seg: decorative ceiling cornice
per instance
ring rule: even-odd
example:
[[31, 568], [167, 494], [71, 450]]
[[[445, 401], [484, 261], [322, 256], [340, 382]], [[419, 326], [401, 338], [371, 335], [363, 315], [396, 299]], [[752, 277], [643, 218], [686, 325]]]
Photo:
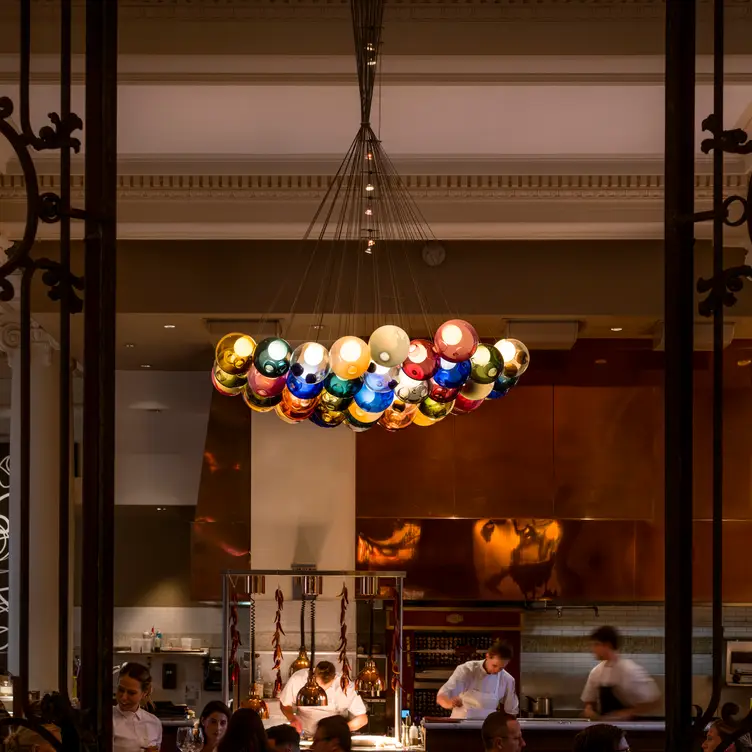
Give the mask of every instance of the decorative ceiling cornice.
[[[472, 201], [511, 199], [536, 200], [607, 200], [630, 201], [661, 200], [663, 196], [663, 176], [659, 174], [590, 174], [418, 175], [402, 175], [402, 179], [415, 199], [432, 201], [465, 199]], [[304, 174], [264, 175], [189, 174], [153, 174], [149, 175], [119, 175], [118, 180], [118, 198], [123, 201], [149, 199], [163, 199], [187, 201], [268, 200], [319, 199], [325, 194], [331, 180], [330, 176]], [[21, 174], [0, 175], [0, 199], [14, 201], [25, 199], [25, 184]], [[746, 193], [748, 177], [744, 174], [725, 174], [724, 193]], [[695, 175], [695, 193], [698, 200], [710, 199], [712, 195], [712, 176], [708, 174]], [[59, 189], [58, 176], [41, 174], [39, 178], [39, 191], [55, 191]], [[75, 198], [83, 198], [84, 176], [78, 175], [72, 178], [72, 193]]]
[[[491, 20], [530, 21], [603, 21], [618, 20], [663, 21], [665, 0], [492, 0], [388, 0], [386, 11], [387, 20], [431, 21], [438, 20], [484, 21]], [[177, 18], [186, 20], [269, 19], [305, 18], [311, 20], [350, 19], [349, 0], [217, 0], [119, 0], [120, 16], [126, 20]], [[746, 0], [727, 0], [727, 14], [733, 19], [752, 17], [752, 8]], [[34, 0], [35, 11], [57, 12], [58, 0]], [[84, 0], [76, 0], [73, 5], [83, 5]], [[708, 5], [708, 0], [700, 0], [701, 5]]]

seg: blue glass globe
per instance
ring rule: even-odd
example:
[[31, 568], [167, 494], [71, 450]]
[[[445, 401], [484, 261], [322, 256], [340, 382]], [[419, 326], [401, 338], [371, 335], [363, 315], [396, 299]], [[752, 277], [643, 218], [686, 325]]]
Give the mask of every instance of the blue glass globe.
[[493, 389], [486, 399], [499, 399], [505, 396], [519, 381], [519, 377], [508, 377], [501, 374], [494, 383]]
[[452, 389], [462, 386], [470, 375], [473, 366], [469, 360], [460, 361], [456, 363], [452, 363], [443, 359], [440, 362], [440, 368], [433, 374], [433, 379], [439, 386]]
[[309, 383], [303, 378], [296, 378], [292, 373], [288, 373], [287, 378], [287, 389], [296, 397], [300, 399], [310, 399], [315, 397], [320, 394], [324, 387], [324, 382], [313, 383]]
[[384, 392], [375, 392], [368, 387], [365, 383], [354, 397], [356, 403], [363, 411], [371, 413], [380, 413], [390, 407], [394, 399], [394, 394], [392, 391]]
[[388, 368], [372, 363], [364, 377], [365, 385], [374, 392], [385, 392], [392, 391], [398, 382], [400, 371], [400, 367], [394, 367]]

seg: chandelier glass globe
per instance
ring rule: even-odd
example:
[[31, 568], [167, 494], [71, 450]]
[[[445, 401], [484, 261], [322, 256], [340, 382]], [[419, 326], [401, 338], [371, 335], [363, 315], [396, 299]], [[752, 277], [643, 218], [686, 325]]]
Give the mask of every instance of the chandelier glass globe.
[[241, 333], [231, 333], [223, 337], [216, 346], [215, 355], [216, 362], [220, 369], [230, 375], [242, 375], [247, 373], [253, 362], [253, 357], [256, 346], [255, 340], [248, 335]]
[[454, 403], [452, 411], [453, 414], [466, 414], [478, 409], [483, 403], [485, 399], [474, 400], [470, 400], [465, 397], [463, 393], [460, 393]]
[[425, 397], [429, 396], [430, 384], [428, 380], [416, 380], [407, 375], [404, 369], [399, 376], [398, 383], [394, 390], [395, 397], [405, 403], [412, 403], [416, 404], [422, 401]]
[[378, 420], [384, 411], [374, 412], [366, 411], [359, 407], [355, 401], [347, 408], [346, 412], [348, 416], [353, 418], [357, 422], [368, 425], [375, 425]]
[[434, 382], [440, 386], [451, 389], [461, 387], [468, 378], [472, 370], [472, 366], [470, 360], [465, 360], [454, 363], [442, 359], [440, 367], [434, 374], [432, 378]]
[[329, 393], [336, 397], [349, 398], [353, 397], [355, 393], [359, 390], [363, 383], [363, 378], [359, 377], [347, 380], [341, 378], [332, 372], [325, 382], [325, 390]]
[[429, 380], [429, 392], [428, 396], [433, 400], [437, 402], [450, 402], [454, 400], [459, 393], [461, 387], [445, 387], [436, 383], [434, 379]]
[[391, 406], [394, 399], [394, 391], [375, 392], [370, 389], [366, 382], [355, 395], [354, 400], [358, 407], [368, 413], [381, 413]]
[[409, 354], [410, 340], [406, 332], [399, 327], [392, 325], [385, 325], [378, 328], [372, 333], [368, 343], [371, 358], [373, 362], [381, 366], [388, 367], [401, 366]]
[[291, 394], [302, 399], [311, 399], [319, 395], [325, 387], [323, 381], [310, 383], [301, 378], [295, 377], [291, 371], [287, 373], [286, 384], [287, 388]]
[[474, 353], [479, 342], [477, 333], [473, 326], [466, 321], [459, 319], [453, 319], [446, 322], [439, 327], [434, 337], [434, 345], [437, 352], [443, 359], [453, 362], [467, 361]]
[[527, 370], [530, 360], [530, 354], [528, 349], [521, 341], [510, 338], [498, 340], [495, 346], [500, 353], [504, 361], [503, 375], [507, 377], [519, 377]]
[[401, 371], [398, 367], [385, 367], [372, 363], [364, 377], [365, 385], [372, 390], [378, 392], [383, 392], [392, 391], [398, 383], [398, 379]]
[[212, 384], [218, 392], [226, 396], [236, 396], [241, 394], [247, 382], [247, 377], [243, 375], [239, 376], [227, 374], [215, 363], [211, 373]]
[[438, 423], [444, 419], [446, 415], [436, 418], [429, 417], [419, 409], [415, 413], [412, 421], [412, 425], [423, 427], [430, 427]]
[[342, 424], [345, 419], [345, 412], [327, 409], [321, 401], [316, 406], [309, 420], [319, 427], [328, 428], [333, 428]]
[[408, 427], [412, 422], [418, 409], [417, 404], [407, 404], [396, 399], [392, 406], [386, 410], [379, 420], [379, 425], [389, 431], [397, 431]]
[[275, 378], [285, 375], [289, 369], [290, 359], [292, 354], [290, 345], [284, 339], [276, 337], [267, 338], [258, 343], [254, 354], [253, 363], [257, 370], [262, 374], [268, 377]]
[[464, 384], [460, 390], [460, 394], [464, 396], [466, 400], [474, 401], [479, 400], [484, 400], [490, 393], [493, 389], [494, 385], [493, 383], [480, 384], [472, 379], [468, 379]]
[[248, 373], [248, 382], [254, 393], [260, 397], [271, 397], [281, 394], [286, 384], [286, 380], [285, 376], [273, 378], [268, 377], [259, 372], [253, 365]]
[[331, 371], [342, 380], [351, 380], [362, 376], [366, 371], [371, 361], [370, 350], [366, 342], [356, 336], [344, 336], [335, 341], [329, 351]]
[[502, 372], [504, 365], [503, 360], [499, 352], [495, 347], [483, 343], [479, 343], [475, 352], [470, 358], [471, 366], [471, 370], [470, 379], [478, 383], [485, 384], [492, 384]]
[[434, 347], [433, 343], [425, 339], [413, 339], [410, 344], [408, 354], [402, 365], [402, 369], [405, 374], [416, 381], [420, 381], [428, 379], [435, 373], [439, 366], [439, 356]]
[[426, 398], [419, 404], [419, 411], [424, 415], [433, 419], [443, 418], [451, 412], [454, 402], [446, 402], [442, 403], [434, 401], [430, 398]]
[[244, 389], [242, 393], [245, 404], [253, 411], [262, 413], [272, 411], [276, 405], [282, 402], [282, 393], [275, 395], [266, 397], [258, 395], [251, 388], [249, 383]]
[[317, 342], [305, 342], [296, 348], [292, 354], [290, 361], [290, 372], [295, 378], [310, 384], [317, 384], [325, 380], [330, 372], [330, 360], [329, 353], [325, 347]]

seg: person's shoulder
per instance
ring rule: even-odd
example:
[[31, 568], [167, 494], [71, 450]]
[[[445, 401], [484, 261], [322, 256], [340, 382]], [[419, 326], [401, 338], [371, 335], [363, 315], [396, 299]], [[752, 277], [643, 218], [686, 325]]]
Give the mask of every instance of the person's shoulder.
[[142, 708], [139, 712], [140, 715], [143, 720], [147, 720], [161, 725], [161, 720], [157, 716]]
[[511, 682], [513, 685], [515, 682], [515, 680], [513, 676], [510, 672], [503, 668], [501, 672], [502, 678], [505, 682]]
[[623, 671], [627, 673], [636, 674], [641, 674], [646, 673], [645, 669], [641, 665], [635, 661], [631, 659], [627, 658], [619, 658], [619, 668]]
[[289, 679], [287, 683], [298, 682], [302, 682], [301, 686], [305, 684], [307, 680], [309, 672], [309, 669], [305, 668], [297, 671], [292, 674]]
[[590, 670], [589, 675], [591, 677], [596, 677], [605, 670], [606, 665], [605, 661], [600, 661]]

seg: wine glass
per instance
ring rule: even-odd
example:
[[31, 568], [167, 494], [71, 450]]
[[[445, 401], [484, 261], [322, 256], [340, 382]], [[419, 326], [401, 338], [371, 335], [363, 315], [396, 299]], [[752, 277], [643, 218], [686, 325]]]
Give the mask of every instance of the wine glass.
[[198, 742], [194, 728], [189, 726], [177, 728], [177, 747], [182, 752], [194, 752], [201, 749], [201, 746]]

